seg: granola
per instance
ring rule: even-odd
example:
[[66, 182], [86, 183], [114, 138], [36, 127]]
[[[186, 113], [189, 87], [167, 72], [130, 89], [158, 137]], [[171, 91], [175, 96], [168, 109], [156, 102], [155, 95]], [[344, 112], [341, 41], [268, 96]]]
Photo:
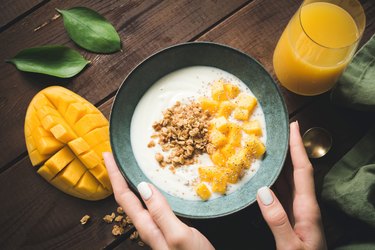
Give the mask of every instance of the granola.
[[90, 216], [88, 215], [86, 215], [82, 217], [80, 221], [82, 225], [86, 224], [90, 218]]
[[164, 152], [168, 152], [168, 156], [164, 156], [160, 153], [155, 154], [155, 159], [159, 162], [160, 166], [164, 167], [169, 165], [172, 171], [177, 167], [184, 165], [190, 165], [196, 162], [197, 156], [212, 150], [212, 145], [209, 141], [208, 134], [209, 121], [211, 118], [209, 112], [203, 110], [197, 102], [191, 102], [187, 104], [183, 104], [180, 102], [176, 102], [176, 104], [163, 112], [163, 119], [154, 123], [153, 127], [155, 131], [154, 137], [159, 138], [158, 142]]

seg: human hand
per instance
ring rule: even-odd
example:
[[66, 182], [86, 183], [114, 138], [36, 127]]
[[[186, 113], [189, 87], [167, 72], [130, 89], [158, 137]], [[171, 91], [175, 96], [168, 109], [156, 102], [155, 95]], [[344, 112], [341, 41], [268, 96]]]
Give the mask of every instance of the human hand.
[[137, 188], [147, 208], [146, 210], [140, 201], [137, 197], [130, 189], [124, 178], [119, 171], [117, 166], [111, 153], [105, 152], [103, 156], [112, 185], [116, 201], [123, 208], [125, 212], [131, 219], [137, 229], [142, 240], [153, 249], [214, 249], [210, 242], [198, 231], [194, 228], [188, 226], [179, 220], [173, 212], [162, 194], [152, 185], [148, 183], [142, 182], [137, 186]]
[[268, 187], [263, 187], [258, 190], [257, 196], [257, 200], [263, 216], [270, 228], [275, 238], [277, 249], [326, 249], [326, 244], [322, 226], [320, 210], [316, 199], [313, 174], [313, 168], [308, 158], [302, 142], [298, 122], [294, 122], [290, 124], [290, 151], [293, 169], [289, 176], [289, 183], [282, 183], [282, 176], [275, 185], [278, 191], [282, 190], [280, 197], [285, 203], [285, 210], [280, 201]]

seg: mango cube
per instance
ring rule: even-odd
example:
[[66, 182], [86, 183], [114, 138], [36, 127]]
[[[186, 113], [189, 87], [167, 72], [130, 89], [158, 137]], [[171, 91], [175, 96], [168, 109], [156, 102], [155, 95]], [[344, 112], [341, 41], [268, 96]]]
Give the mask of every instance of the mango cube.
[[63, 147], [64, 145], [53, 137], [42, 137], [37, 140], [36, 146], [39, 153], [44, 154], [51, 154], [57, 151]]
[[238, 172], [240, 172], [241, 169], [246, 168], [250, 165], [249, 155], [247, 150], [245, 149], [239, 149], [235, 154], [228, 159], [227, 163], [227, 167], [228, 167]]
[[100, 184], [99, 183], [96, 179], [90, 172], [86, 171], [85, 173], [79, 181], [74, 188], [75, 190], [84, 195], [89, 197], [94, 193], [95, 193], [97, 189]]
[[217, 173], [218, 172], [218, 168], [212, 166], [210, 167], [199, 167], [198, 169], [198, 173], [201, 181], [210, 182], [212, 182], [213, 178]]
[[258, 120], [253, 120], [255, 121], [251, 121], [245, 122], [243, 123], [242, 128], [247, 134], [253, 134], [259, 136], [263, 135], [262, 134], [262, 131], [260, 123]]
[[237, 96], [240, 92], [240, 90], [238, 86], [228, 83], [227, 83], [225, 84], [224, 85], [225, 92], [226, 94], [228, 99], [232, 99], [236, 97], [237, 97]]
[[79, 158], [85, 166], [89, 169], [91, 169], [101, 164], [101, 158], [92, 150], [89, 151], [83, 154], [78, 156]]
[[44, 165], [38, 169], [37, 172], [39, 174], [45, 179], [48, 181], [52, 180], [55, 176], [55, 173], [52, 172], [48, 166]]
[[75, 133], [68, 127], [60, 123], [51, 128], [50, 130], [54, 137], [60, 141], [64, 143], [66, 143], [76, 138], [77, 137]]
[[51, 155], [48, 155], [40, 154], [37, 149], [33, 150], [35, 151], [29, 152], [29, 157], [33, 166], [36, 166], [42, 163], [51, 157]]
[[228, 158], [233, 155], [236, 151], [235, 146], [233, 146], [233, 145], [229, 143], [227, 144], [223, 147], [222, 147], [220, 151], [225, 158]]
[[109, 136], [109, 127], [107, 126], [103, 126], [105, 127], [102, 127], [94, 129], [82, 137], [89, 145], [94, 146], [95, 146], [104, 141], [110, 141], [108, 140]]
[[218, 150], [214, 151], [210, 156], [210, 157], [212, 161], [215, 165], [220, 167], [225, 166], [226, 160], [225, 156]]
[[86, 152], [90, 150], [90, 146], [89, 145], [83, 138], [79, 137], [80, 138], [77, 138], [68, 142], [68, 145], [70, 148], [77, 156], [82, 154], [82, 153]]
[[108, 175], [107, 174], [106, 168], [101, 164], [100, 164], [96, 166], [96, 167], [89, 170], [92, 175], [98, 180], [101, 185], [107, 189], [107, 190], [112, 191], [112, 186]]
[[203, 97], [199, 98], [200, 105], [203, 110], [207, 111], [212, 114], [214, 114], [217, 110], [219, 106], [219, 103], [216, 101], [206, 97]]
[[256, 158], [258, 158], [262, 156], [265, 153], [266, 149], [264, 145], [260, 140], [259, 138], [253, 135], [251, 136], [245, 140], [245, 148], [250, 155]]
[[228, 144], [232, 145], [232, 147], [237, 147], [241, 145], [242, 134], [242, 130], [240, 126], [234, 123], [231, 123], [230, 126], [230, 130], [228, 134]]
[[48, 131], [50, 131], [51, 128], [56, 125], [63, 122], [61, 118], [53, 115], [46, 115], [41, 121], [41, 123], [44, 129]]
[[77, 159], [75, 159], [70, 163], [61, 171], [60, 171], [58, 175], [56, 175], [55, 179], [59, 179], [67, 184], [68, 187], [72, 187], [76, 185], [80, 179], [87, 170], [85, 166]]
[[212, 119], [212, 122], [214, 126], [214, 128], [221, 132], [221, 133], [226, 134], [229, 130], [230, 127], [229, 124], [228, 120], [223, 116], [220, 117]]
[[218, 130], [216, 129], [212, 129], [209, 134], [209, 139], [212, 144], [217, 148], [218, 148], [224, 145], [227, 141], [227, 137], [222, 133]]
[[237, 97], [236, 102], [237, 106], [238, 106], [247, 110], [250, 112], [254, 109], [257, 104], [257, 101], [255, 97], [249, 95], [244, 93], [240, 93]]
[[203, 183], [199, 183], [196, 187], [196, 192], [201, 199], [204, 200], [208, 200], [210, 198], [211, 194], [211, 193], [207, 186]]
[[242, 168], [237, 170], [241, 170], [239, 171], [238, 171], [234, 169], [228, 168], [224, 168], [222, 171], [224, 172], [227, 178], [227, 182], [230, 183], [234, 184], [238, 182], [239, 178], [242, 174]]
[[93, 150], [99, 155], [100, 155], [104, 152], [112, 152], [111, 148], [110, 143], [109, 141], [104, 141], [102, 142], [97, 145], [93, 147]]
[[66, 167], [75, 157], [72, 151], [66, 146], [63, 148], [46, 161], [45, 164], [50, 170], [53, 174], [56, 174]]
[[225, 91], [223, 82], [219, 80], [219, 81], [214, 82], [211, 86], [211, 93], [212, 99], [216, 101], [221, 102], [225, 100], [227, 100], [226, 92]]
[[108, 122], [105, 117], [101, 114], [87, 114], [84, 116], [78, 121], [76, 123], [74, 126], [75, 131], [79, 134], [78, 135], [82, 136], [93, 130], [93, 129], [105, 126], [109, 123]]
[[220, 174], [215, 175], [212, 182], [212, 190], [213, 192], [217, 192], [223, 194], [226, 192], [227, 186], [227, 177], [225, 173], [221, 172], [218, 173]]
[[233, 113], [233, 117], [238, 120], [245, 121], [249, 120], [250, 114], [249, 110], [248, 110], [244, 108], [238, 107], [234, 109]]
[[217, 117], [221, 117], [222, 116], [226, 118], [228, 118], [231, 114], [234, 108], [235, 108], [235, 104], [229, 101], [224, 101], [220, 103], [218, 110], [216, 114]]
[[86, 114], [86, 107], [81, 103], [80, 103], [74, 102], [76, 103], [71, 103], [68, 107], [65, 116], [65, 118], [67, 121], [71, 126], [73, 125]]

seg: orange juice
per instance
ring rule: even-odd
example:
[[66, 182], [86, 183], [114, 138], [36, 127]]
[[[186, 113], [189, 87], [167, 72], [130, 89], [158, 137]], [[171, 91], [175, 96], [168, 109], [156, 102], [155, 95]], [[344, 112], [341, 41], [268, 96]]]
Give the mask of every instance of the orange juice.
[[274, 69], [277, 76], [282, 85], [291, 91], [303, 95], [315, 95], [323, 93], [332, 88], [339, 77], [352, 57], [357, 46], [360, 35], [356, 22], [348, 12], [339, 6], [331, 3], [323, 2], [314, 2], [303, 5], [290, 21], [279, 40], [275, 50], [273, 59]]

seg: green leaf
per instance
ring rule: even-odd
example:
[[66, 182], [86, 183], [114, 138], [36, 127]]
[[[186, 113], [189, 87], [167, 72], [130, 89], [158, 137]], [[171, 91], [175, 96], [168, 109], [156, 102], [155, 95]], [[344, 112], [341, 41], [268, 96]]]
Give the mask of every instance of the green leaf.
[[14, 64], [19, 70], [29, 72], [45, 74], [54, 76], [62, 78], [68, 78], [73, 76], [80, 72], [90, 62], [88, 61], [76, 51], [70, 48], [63, 46], [51, 45], [47, 46], [37, 47], [25, 49], [20, 52], [13, 58], [7, 61]]
[[114, 27], [109, 23], [106, 19], [96, 12], [90, 9], [83, 7], [77, 7], [67, 10], [63, 10], [55, 9], [62, 14], [64, 21], [64, 25], [70, 37], [75, 43], [84, 48], [90, 51], [98, 53], [111, 53], [117, 51], [121, 49], [121, 45], [120, 38]]

